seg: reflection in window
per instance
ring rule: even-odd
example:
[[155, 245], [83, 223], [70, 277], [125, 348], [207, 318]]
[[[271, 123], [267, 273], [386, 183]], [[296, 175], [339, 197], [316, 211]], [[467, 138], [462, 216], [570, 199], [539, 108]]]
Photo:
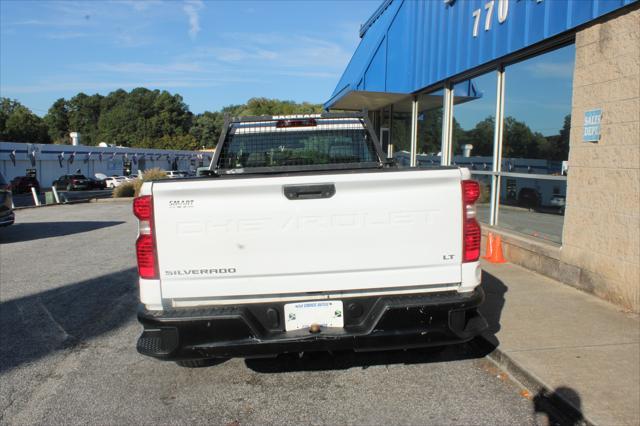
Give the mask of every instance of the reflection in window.
[[418, 98], [418, 116], [417, 139], [417, 167], [433, 167], [441, 164], [442, 131], [443, 119], [443, 100], [444, 92], [442, 89], [437, 91], [426, 94], [421, 94]]
[[493, 145], [495, 122], [496, 98], [496, 85], [497, 81], [496, 72], [491, 72], [483, 75], [454, 85], [453, 149], [453, 154], [455, 159], [465, 156], [464, 145], [471, 145], [466, 152], [471, 158], [481, 157], [481, 162], [491, 161], [493, 153]]
[[391, 140], [393, 145], [394, 155], [393, 155], [399, 167], [410, 167], [411, 133], [411, 99], [404, 100], [393, 105], [393, 117], [391, 129]]
[[[498, 225], [540, 238], [560, 243], [566, 199], [566, 177], [569, 142], [572, 86], [575, 49], [572, 45], [508, 66], [505, 71], [505, 112], [501, 166], [503, 174], [500, 179], [500, 203]], [[520, 174], [531, 175], [525, 177]]]
[[529, 235], [556, 243], [561, 243], [562, 236], [563, 218], [566, 200], [566, 180], [556, 180], [503, 176], [501, 180], [501, 194], [499, 216], [499, 226], [508, 229]]
[[573, 72], [575, 47], [571, 45], [507, 67], [505, 83], [505, 111], [503, 147], [503, 171], [544, 174], [561, 174], [562, 162], [568, 159]]
[[418, 97], [418, 125], [417, 148], [418, 154], [437, 155], [441, 152], [442, 134], [443, 112], [443, 90], [439, 90], [428, 94], [423, 94]]
[[491, 175], [483, 174], [491, 171], [493, 166], [493, 144], [494, 140], [497, 73], [493, 71], [481, 76], [458, 83], [454, 85], [454, 105], [452, 141], [453, 163], [471, 169], [472, 177], [480, 183], [481, 193], [477, 206], [477, 217], [481, 222], [489, 223], [490, 211]]

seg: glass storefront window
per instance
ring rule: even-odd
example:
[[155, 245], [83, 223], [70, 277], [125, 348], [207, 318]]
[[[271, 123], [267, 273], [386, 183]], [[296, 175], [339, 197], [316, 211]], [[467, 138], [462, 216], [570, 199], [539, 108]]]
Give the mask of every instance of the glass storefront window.
[[505, 102], [503, 148], [503, 161], [508, 167], [502, 171], [544, 174], [560, 174], [561, 167], [560, 163], [568, 158], [573, 72], [575, 53], [575, 47], [571, 45], [506, 67], [505, 90]]
[[506, 67], [505, 72], [505, 102], [501, 167], [499, 226], [560, 243], [566, 197], [566, 181], [571, 115], [571, 103], [575, 47], [570, 45]]
[[443, 115], [443, 100], [444, 92], [442, 89], [429, 93], [418, 95], [418, 116], [417, 139], [417, 167], [423, 167], [438, 166], [441, 162], [442, 131]]
[[477, 217], [481, 222], [489, 223], [490, 217], [491, 172], [493, 165], [493, 148], [495, 128], [496, 93], [497, 77], [495, 70], [477, 77], [455, 84], [453, 88], [454, 92], [453, 124], [452, 139], [453, 163], [462, 166], [468, 167], [472, 173], [472, 177], [480, 183], [481, 189], [481, 195], [477, 205]]
[[504, 228], [556, 243], [561, 244], [565, 204], [566, 200], [566, 180], [549, 180], [549, 179], [507, 176], [501, 176], [501, 191], [499, 217], [499, 227]]
[[393, 110], [391, 128], [391, 141], [393, 145], [393, 157], [399, 167], [410, 167], [411, 133], [411, 99], [404, 100], [393, 105]]

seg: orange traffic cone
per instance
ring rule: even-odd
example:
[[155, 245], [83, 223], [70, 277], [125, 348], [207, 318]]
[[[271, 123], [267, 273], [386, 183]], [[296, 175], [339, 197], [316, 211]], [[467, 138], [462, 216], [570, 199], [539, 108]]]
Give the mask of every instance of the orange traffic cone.
[[495, 241], [494, 236], [490, 231], [487, 235], [486, 249], [485, 256], [483, 256], [483, 258], [488, 260], [493, 257]]
[[491, 257], [487, 259], [489, 262], [494, 263], [505, 263], [506, 261], [503, 255], [501, 242], [501, 238], [498, 234], [494, 238], [494, 245]]

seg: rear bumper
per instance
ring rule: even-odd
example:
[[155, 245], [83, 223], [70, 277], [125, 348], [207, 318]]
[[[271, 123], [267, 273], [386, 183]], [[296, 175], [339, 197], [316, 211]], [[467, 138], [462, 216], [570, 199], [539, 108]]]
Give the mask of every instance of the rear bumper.
[[343, 298], [345, 328], [335, 329], [323, 329], [320, 333], [312, 334], [307, 330], [284, 331], [284, 303], [247, 304], [229, 307], [187, 308], [158, 312], [139, 309], [138, 318], [144, 328], [137, 344], [138, 351], [142, 354], [165, 360], [196, 359], [215, 357], [239, 357], [268, 356], [289, 352], [353, 349], [357, 351], [380, 350], [432, 346], [466, 342], [476, 336], [487, 328], [487, 323], [476, 309], [484, 301], [484, 292], [480, 286], [475, 291], [468, 293], [449, 292], [395, 296], [352, 298]]

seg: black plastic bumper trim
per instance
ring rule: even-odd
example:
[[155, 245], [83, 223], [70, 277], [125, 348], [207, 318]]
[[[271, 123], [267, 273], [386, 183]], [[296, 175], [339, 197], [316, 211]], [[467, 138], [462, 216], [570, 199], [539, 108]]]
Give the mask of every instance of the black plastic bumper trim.
[[221, 356], [225, 357], [244, 356], [264, 356], [287, 352], [346, 349], [363, 350], [393, 349], [436, 345], [468, 341], [486, 329], [487, 324], [476, 308], [484, 301], [484, 291], [478, 286], [472, 293], [445, 292], [387, 296], [342, 298], [345, 308], [345, 328], [333, 329], [323, 329], [320, 333], [312, 334], [307, 330], [285, 331], [283, 319], [285, 302], [249, 304], [200, 308], [184, 308], [161, 311], [147, 311], [142, 306], [138, 313], [138, 318], [145, 328], [138, 342], [138, 352], [161, 359], [194, 359]]

